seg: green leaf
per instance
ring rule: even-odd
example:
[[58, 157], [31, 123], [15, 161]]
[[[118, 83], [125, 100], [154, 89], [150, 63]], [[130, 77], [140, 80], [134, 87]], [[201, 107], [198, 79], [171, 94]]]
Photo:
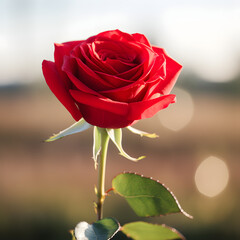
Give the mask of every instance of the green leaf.
[[62, 131], [61, 131], [57, 134], [55, 134], [45, 141], [48, 142], [54, 141], [56, 140], [66, 136], [69, 135], [84, 131], [91, 127], [91, 126], [93, 126], [88, 123], [82, 118], [82, 119], [72, 125], [66, 129]]
[[110, 138], [116, 146], [120, 152], [120, 156], [121, 155], [126, 158], [132, 161], [138, 161], [146, 157], [144, 156], [142, 156], [138, 158], [134, 158], [130, 156], [123, 150], [122, 145], [122, 129], [106, 129], [108, 134]]
[[182, 213], [187, 216], [192, 217], [183, 211], [174, 195], [162, 184], [157, 181], [132, 173], [122, 173], [115, 177], [112, 182], [112, 186], [115, 192], [116, 193], [124, 197], [128, 203], [138, 216], [144, 217], [164, 215], [171, 213]]
[[110, 239], [118, 232], [120, 228], [120, 223], [119, 225], [118, 221], [113, 218], [107, 218], [100, 220], [92, 224], [91, 225], [84, 221], [77, 224], [76, 229], [75, 227], [74, 233], [76, 240], [106, 240]]
[[143, 136], [151, 138], [155, 138], [160, 137], [158, 135], [154, 133], [152, 134], [139, 130], [130, 126], [126, 128], [135, 134], [137, 134], [141, 136], [142, 137]]
[[164, 225], [160, 225], [152, 224], [144, 222], [133, 222], [124, 225], [121, 230], [123, 232], [129, 237], [130, 237], [136, 240], [166, 240], [181, 239], [185, 239], [181, 234], [174, 229], [166, 226]]

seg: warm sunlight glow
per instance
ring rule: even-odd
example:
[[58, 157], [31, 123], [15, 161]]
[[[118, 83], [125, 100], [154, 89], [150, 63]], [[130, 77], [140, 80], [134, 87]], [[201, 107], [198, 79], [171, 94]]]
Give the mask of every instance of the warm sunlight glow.
[[222, 192], [228, 184], [229, 176], [228, 168], [224, 161], [216, 157], [212, 156], [210, 156], [202, 162], [201, 163], [198, 167], [195, 174], [195, 182], [198, 190], [203, 194], [209, 197], [213, 197], [216, 196]]
[[175, 88], [173, 92], [177, 97], [177, 102], [171, 105], [170, 106], [166, 111], [160, 111], [158, 115], [159, 119], [163, 126], [169, 129], [174, 131], [178, 131], [185, 127], [190, 121], [192, 118], [194, 110], [194, 106], [192, 98], [190, 94], [184, 90], [177, 88]]

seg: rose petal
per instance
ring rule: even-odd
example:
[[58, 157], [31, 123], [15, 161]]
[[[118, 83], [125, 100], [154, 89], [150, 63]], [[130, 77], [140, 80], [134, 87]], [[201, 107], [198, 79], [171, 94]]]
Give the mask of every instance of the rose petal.
[[151, 45], [148, 40], [143, 34], [135, 33], [136, 34], [132, 34], [132, 35], [136, 41], [137, 41], [148, 46], [149, 47], [151, 47]]
[[98, 34], [95, 38], [98, 39], [103, 39], [105, 38], [118, 41], [124, 41], [128, 42], [130, 41], [134, 41], [134, 39], [132, 35], [121, 31], [117, 29], [116, 30], [112, 30], [103, 32]]
[[134, 63], [127, 63], [122, 61], [118, 59], [113, 59], [107, 58], [105, 62], [111, 66], [119, 73], [125, 72], [128, 71], [133, 68], [138, 64]]
[[148, 79], [152, 69], [154, 65], [154, 63], [151, 64], [153, 65], [150, 65], [147, 71], [143, 72], [139, 79], [134, 82], [131, 83], [131, 84], [121, 87], [108, 90], [100, 91], [101, 94], [116, 101], [127, 102], [133, 102], [143, 100], [144, 97], [148, 89], [146, 86], [146, 83]]
[[[136, 56], [136, 54], [133, 49], [129, 48], [126, 48], [126, 44], [122, 44], [121, 42], [112, 42], [108, 40], [106, 41], [96, 41], [92, 43], [91, 48], [89, 51], [91, 56], [91, 60], [93, 61], [99, 66], [103, 69], [102, 72], [112, 74], [116, 74], [129, 70], [129, 66], [126, 70], [126, 65], [124, 70], [120, 68], [123, 64], [125, 62], [129, 64], [132, 64]], [[111, 62], [111, 60], [115, 61], [118, 60], [123, 61], [119, 63], [120, 65], [116, 64], [115, 62]], [[131, 58], [131, 62], [130, 60], [129, 58]]]
[[136, 120], [130, 120], [128, 119], [124, 116], [116, 114], [113, 113], [108, 111], [104, 111], [104, 110], [80, 104], [81, 111], [83, 115], [83, 117], [89, 124], [103, 128], [113, 128], [111, 129], [123, 128], [131, 125], [137, 122]]
[[137, 80], [138, 79], [139, 79], [143, 72], [143, 63], [140, 64], [133, 68], [128, 71], [116, 75], [117, 77], [127, 80], [132, 81], [132, 82]]
[[111, 99], [116, 101], [129, 103], [130, 102], [140, 101], [142, 100], [144, 96], [146, 91], [145, 87], [145, 83], [142, 81], [138, 81], [134, 83], [127, 85], [127, 86], [116, 89], [104, 91], [101, 91], [100, 93], [105, 96]]
[[100, 60], [105, 61], [107, 58], [112, 59], [117, 59], [122, 61], [126, 63], [137, 63], [135, 64], [139, 63], [135, 61], [140, 48], [137, 43], [118, 41], [111, 41], [107, 39], [103, 41], [97, 41], [93, 42], [92, 46], [93, 46], [95, 51], [97, 55]]
[[126, 118], [128, 110], [128, 103], [115, 102], [111, 100], [106, 98], [102, 98], [98, 97], [75, 90], [71, 90], [70, 93], [75, 99], [78, 103], [80, 109], [84, 119], [90, 124], [96, 126], [104, 128], [122, 128], [132, 124], [136, 121], [134, 120], [130, 120]]
[[160, 77], [162, 78], [160, 79], [165, 79], [166, 73], [166, 59], [163, 54], [159, 55], [155, 58], [155, 60], [154, 64], [148, 76], [150, 78], [146, 81], [149, 83], [150, 83], [156, 79]]
[[126, 115], [128, 111], [128, 104], [111, 100], [111, 99], [105, 97], [101, 97], [90, 94], [85, 93], [77, 90], [70, 90], [70, 93], [73, 98], [79, 103], [97, 108], [103, 110], [111, 112], [115, 114], [122, 115]]
[[143, 70], [142, 70], [140, 78], [128, 85], [122, 87], [106, 90], [100, 91], [102, 95], [106, 96], [116, 101], [127, 102], [133, 102], [142, 100], [148, 88], [144, 89], [145, 85], [145, 83], [149, 78], [149, 76], [154, 66], [155, 61], [158, 56], [157, 54], [152, 52], [153, 51], [147, 51], [150, 49], [145, 48], [142, 53], [141, 58], [146, 58], [146, 59], [145, 63], [143, 60]]
[[100, 96], [100, 94], [87, 86], [74, 75], [74, 70], [73, 72], [74, 66], [75, 64], [76, 66], [76, 60], [70, 57], [66, 56], [65, 55], [65, 60], [62, 68], [63, 70], [67, 75], [69, 79], [76, 87], [77, 88], [82, 91], [88, 93], [95, 95]]
[[63, 59], [65, 55], [69, 56], [70, 54], [70, 53], [74, 47], [82, 43], [84, 41], [70, 41], [72, 42], [67, 42], [59, 44], [60, 43], [55, 43], [54, 46], [55, 46], [54, 57], [56, 65], [60, 71], [63, 63]]
[[166, 60], [166, 76], [163, 82], [162, 80], [158, 87], [158, 92], [165, 95], [165, 94], [169, 94], [176, 82], [181, 70], [182, 66], [175, 61], [167, 55], [164, 49], [156, 47], [153, 47], [153, 50], [160, 55], [163, 54]]
[[156, 74], [156, 76], [155, 76], [148, 81], [146, 83], [145, 87], [146, 89], [145, 94], [142, 100], [147, 100], [151, 98], [151, 96], [157, 93], [161, 93], [161, 89], [159, 89], [159, 85], [160, 85], [163, 80], [164, 82], [164, 80], [160, 75]]
[[68, 90], [64, 84], [64, 83], [60, 77], [59, 73], [56, 66], [54, 62], [44, 60], [42, 64], [42, 68], [43, 72], [46, 82], [51, 90], [58, 99], [66, 108], [70, 113], [76, 121], [80, 120], [82, 116], [79, 110], [74, 101], [74, 100], [69, 93]]
[[77, 58], [81, 58], [84, 63], [91, 69], [95, 71], [101, 71], [107, 73], [113, 74], [117, 74], [117, 71], [111, 66], [107, 64], [102, 63], [94, 49], [93, 43], [89, 44], [83, 43], [78, 49], [77, 47], [75, 53], [72, 53], [73, 56]]
[[128, 85], [132, 83], [133, 82], [125, 79], [123, 79], [122, 78], [112, 75], [111, 75], [104, 73], [95, 71], [100, 77], [111, 84], [116, 88], [122, 87]]
[[130, 120], [138, 120], [152, 117], [153, 116], [160, 110], [164, 109], [165, 108], [170, 104], [175, 102], [175, 95], [171, 94], [169, 95], [167, 95], [154, 98], [149, 100], [137, 102], [129, 103], [129, 110], [127, 118]]
[[141, 49], [139, 53], [140, 62], [144, 62], [145, 64], [145, 70], [149, 70], [149, 66], [151, 69], [152, 64], [154, 63], [156, 58], [159, 55], [157, 54], [149, 47], [145, 45], [139, 44], [140, 49]]
[[[139, 66], [141, 66], [141, 73], [142, 73], [138, 80], [142, 81], [146, 81], [149, 77], [149, 75], [152, 71], [153, 66], [154, 68], [155, 61], [158, 56], [154, 51], [146, 46], [142, 47], [144, 46], [138, 45], [140, 46], [138, 58], [139, 58]], [[134, 75], [135, 80], [137, 80], [135, 77]], [[133, 80], [133, 79], [134, 78], [130, 79]]]
[[127, 103], [116, 102], [106, 98], [101, 98], [97, 97], [78, 91], [74, 90], [70, 90], [71, 94], [79, 104], [80, 109], [83, 116], [86, 121], [90, 124], [101, 127], [106, 128], [123, 128], [131, 125], [138, 120], [152, 117], [154, 115], [160, 110], [165, 108], [171, 103], [175, 103], [175, 95], [168, 95], [154, 98], [147, 101], [143, 101], [126, 104]]
[[161, 88], [162, 84], [165, 80], [166, 74], [166, 62], [165, 58], [162, 54], [157, 57], [154, 65], [151, 71], [148, 76], [148, 80], [146, 82], [146, 93], [143, 99], [144, 100], [145, 100], [149, 99], [152, 95], [156, 93], [161, 93], [162, 95]]
[[[86, 86], [94, 91], [107, 90], [114, 88], [115, 87], [102, 79], [93, 71], [87, 66], [78, 58], [74, 58], [66, 56], [65, 56], [62, 70], [66, 72], [68, 75], [71, 74], [73, 75]], [[73, 80], [74, 81], [72, 77], [71, 80]], [[75, 83], [76, 85], [76, 80]]]
[[57, 43], [54, 44], [55, 49], [54, 54], [55, 63], [61, 78], [64, 82], [65, 85], [69, 88], [70, 88], [71, 84], [68, 80], [68, 78], [64, 72], [62, 72], [61, 68], [63, 63], [63, 59], [65, 55], [69, 55], [73, 48], [79, 44], [80, 44], [84, 41], [73, 41], [71, 42], [67, 42], [59, 44]]

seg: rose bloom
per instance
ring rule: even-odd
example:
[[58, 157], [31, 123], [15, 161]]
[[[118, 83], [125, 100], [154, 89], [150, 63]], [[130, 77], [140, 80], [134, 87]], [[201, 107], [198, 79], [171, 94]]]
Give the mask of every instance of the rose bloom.
[[132, 34], [125, 33], [118, 30], [113, 30], [100, 33], [86, 40], [66, 42], [61, 44], [55, 44], [54, 62], [44, 60], [42, 64], [43, 74], [48, 85], [51, 90], [59, 100], [71, 114], [76, 121], [82, 118], [89, 123], [96, 126], [104, 128], [121, 128], [129, 126], [141, 119], [150, 118], [160, 110], [165, 108], [171, 103], [175, 103], [175, 95], [169, 94], [176, 81], [181, 69], [181, 65], [169, 57], [163, 49], [158, 47], [152, 46], [144, 35], [138, 33]]

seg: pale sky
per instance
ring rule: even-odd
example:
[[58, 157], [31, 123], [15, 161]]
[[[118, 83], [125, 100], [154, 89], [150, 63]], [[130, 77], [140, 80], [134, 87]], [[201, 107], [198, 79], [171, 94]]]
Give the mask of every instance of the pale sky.
[[86, 1], [80, 0], [0, 0], [0, 85], [18, 82], [31, 82], [38, 81], [42, 78], [41, 63], [43, 59], [53, 60], [53, 43], [75, 40], [85, 39], [102, 31], [113, 29], [119, 29], [130, 33], [139, 32], [144, 34], [156, 45], [165, 48], [169, 55], [181, 63], [185, 69], [198, 75], [206, 80], [220, 82], [231, 80], [239, 72], [240, 60], [240, 1], [230, 0], [226, 1], [206, 0], [201, 1], [187, 0], [183, 1], [155, 0], [142, 1], [128, 0], [115, 1], [111, 0], [90, 0]]

